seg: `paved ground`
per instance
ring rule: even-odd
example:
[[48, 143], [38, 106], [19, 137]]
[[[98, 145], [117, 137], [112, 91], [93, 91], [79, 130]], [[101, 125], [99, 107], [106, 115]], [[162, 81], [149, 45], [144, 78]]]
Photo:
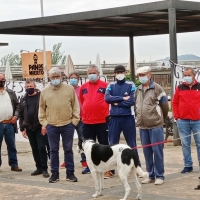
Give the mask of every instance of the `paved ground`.
[[[60, 169], [60, 181], [56, 183], [48, 183], [48, 179], [43, 178], [42, 175], [34, 177], [30, 176], [30, 173], [35, 170], [34, 164], [29, 144], [28, 142], [17, 141], [16, 143], [18, 151], [19, 166], [24, 170], [20, 173], [10, 171], [10, 168], [7, 163], [7, 154], [5, 144], [3, 144], [2, 153], [2, 165], [0, 169], [0, 200], [25, 200], [23, 199], [42, 200], [90, 200], [94, 190], [94, 186], [90, 174], [84, 175], [81, 174], [82, 169], [80, 163], [80, 156], [76, 151], [77, 139], [74, 140], [75, 170], [75, 174], [78, 178], [78, 183], [72, 183], [65, 180], [65, 169]], [[166, 144], [164, 149], [165, 157], [165, 175], [166, 177], [164, 185], [156, 186], [153, 184], [142, 185], [143, 195], [144, 200], [200, 200], [200, 190], [193, 190], [199, 184], [198, 175], [198, 166], [196, 148], [193, 144], [192, 147], [192, 156], [194, 160], [194, 171], [191, 173], [182, 175], [180, 171], [183, 167], [181, 147], [179, 146], [175, 146], [171, 143]], [[98, 198], [100, 200], [108, 200], [121, 199], [124, 194], [124, 188], [117, 175], [116, 176], [105, 181], [105, 187], [102, 197]], [[137, 194], [136, 186], [130, 178], [129, 179], [130, 185], [132, 189], [131, 193], [128, 199], [130, 200], [134, 200]], [[142, 149], [139, 149], [139, 153], [141, 160], [143, 169], [145, 169], [145, 164]], [[60, 160], [63, 161], [63, 152], [61, 146], [60, 151]], [[124, 143], [123, 139], [120, 143]]]

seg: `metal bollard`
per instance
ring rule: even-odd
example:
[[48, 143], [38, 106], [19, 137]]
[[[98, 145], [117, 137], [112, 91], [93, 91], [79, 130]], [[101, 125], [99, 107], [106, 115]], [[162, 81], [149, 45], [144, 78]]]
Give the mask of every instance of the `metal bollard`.
[[199, 186], [198, 184], [197, 188], [194, 189], [196, 190], [200, 190], [200, 162], [199, 164]]

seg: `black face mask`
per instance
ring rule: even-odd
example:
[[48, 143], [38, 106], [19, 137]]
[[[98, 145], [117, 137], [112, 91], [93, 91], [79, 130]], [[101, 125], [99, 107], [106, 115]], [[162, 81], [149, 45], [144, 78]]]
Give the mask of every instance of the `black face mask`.
[[0, 81], [0, 88], [3, 88], [5, 84], [5, 81]]
[[33, 88], [27, 88], [26, 91], [27, 94], [32, 95], [34, 93], [35, 89]]

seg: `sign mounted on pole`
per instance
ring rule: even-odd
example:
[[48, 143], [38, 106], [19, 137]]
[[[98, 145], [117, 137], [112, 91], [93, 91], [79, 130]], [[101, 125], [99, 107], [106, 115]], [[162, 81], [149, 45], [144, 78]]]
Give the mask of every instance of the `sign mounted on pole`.
[[[44, 78], [44, 65], [43, 52], [32, 52], [30, 53], [23, 53], [21, 54], [22, 64], [22, 74], [23, 78]], [[52, 65], [51, 63], [52, 59], [51, 55], [51, 51], [46, 51], [46, 64], [48, 72], [51, 69]]]

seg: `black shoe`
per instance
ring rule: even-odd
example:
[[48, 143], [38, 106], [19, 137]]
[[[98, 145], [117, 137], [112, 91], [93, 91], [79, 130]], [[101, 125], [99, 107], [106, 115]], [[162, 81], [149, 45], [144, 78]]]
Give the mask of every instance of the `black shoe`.
[[184, 167], [184, 169], [180, 172], [183, 173], [191, 173], [189, 172], [193, 171], [193, 167]]
[[49, 183], [57, 183], [55, 182], [59, 181], [59, 173], [52, 173], [51, 177], [49, 179]]
[[66, 179], [67, 180], [68, 180], [72, 182], [77, 182], [78, 181], [74, 174], [73, 173], [71, 174], [67, 174]]
[[50, 177], [50, 176], [48, 172], [49, 171], [43, 171], [42, 174], [43, 172], [43, 177], [46, 178]]
[[32, 175], [30, 176], [34, 176], [42, 174], [42, 170], [40, 169], [38, 169], [36, 170], [30, 174]]

